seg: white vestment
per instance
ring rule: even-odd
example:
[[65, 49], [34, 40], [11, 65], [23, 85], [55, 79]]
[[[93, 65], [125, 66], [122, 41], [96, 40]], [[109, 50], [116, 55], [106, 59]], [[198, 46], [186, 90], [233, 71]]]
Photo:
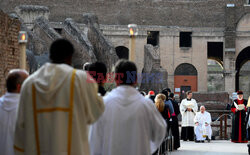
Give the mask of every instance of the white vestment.
[[[205, 111], [204, 113], [198, 112], [195, 117], [194, 120], [195, 123], [198, 122], [198, 126], [195, 126], [194, 131], [195, 129], [196, 140], [204, 140], [206, 139], [205, 136], [208, 136], [209, 139], [211, 139], [212, 132], [211, 125], [211, 117], [210, 113]], [[208, 124], [206, 127], [206, 123]]]
[[0, 154], [3, 155], [14, 155], [14, 147], [13, 149], [14, 141], [14, 137], [15, 129], [17, 114], [18, 107], [19, 101], [19, 97], [20, 95], [16, 93], [6, 93], [5, 95], [0, 98]]
[[[166, 125], [165, 121], [154, 105], [150, 99], [145, 98], [134, 88], [130, 86], [119, 86], [112, 90], [108, 95], [104, 97], [105, 110], [104, 113], [98, 121], [90, 127], [90, 133], [89, 137], [90, 143], [91, 155], [151, 155], [151, 153], [155, 151], [155, 148], [159, 147], [165, 136], [166, 130]], [[150, 145], [154, 146], [154, 148], [150, 148]]]
[[87, 126], [97, 120], [104, 111], [104, 106], [102, 98], [97, 93], [97, 86], [91, 79], [87, 80], [87, 73], [80, 70], [74, 70], [71, 66], [64, 64], [59, 64], [47, 63], [30, 76], [28, 78], [24, 83], [21, 92], [20, 101], [20, 105], [15, 135], [15, 149], [17, 153], [29, 155], [41, 154], [42, 155], [84, 155], [89, 154], [88, 135]]
[[[188, 99], [183, 99], [180, 105], [180, 110], [182, 117], [182, 127], [194, 127], [194, 118], [196, 113], [198, 109], [198, 107], [195, 99], [187, 100]], [[187, 111], [187, 108], [190, 108], [194, 111]]]

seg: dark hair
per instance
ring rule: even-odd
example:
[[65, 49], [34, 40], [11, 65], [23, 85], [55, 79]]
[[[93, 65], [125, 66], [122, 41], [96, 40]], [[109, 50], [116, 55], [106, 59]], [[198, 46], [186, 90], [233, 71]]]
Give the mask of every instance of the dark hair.
[[[93, 63], [88, 66], [88, 70], [90, 74], [96, 81], [96, 82], [100, 84], [101, 83], [106, 79], [107, 69], [106, 65], [104, 63], [100, 62], [97, 62]], [[94, 72], [92, 75], [91, 72]]]
[[14, 72], [10, 74], [9, 74], [6, 80], [6, 85], [7, 91], [11, 93], [11, 92], [15, 92], [17, 89], [17, 85], [19, 84], [21, 85], [25, 79], [20, 73], [21, 72]]
[[165, 88], [162, 90], [168, 91], [166, 92], [171, 93], [171, 89], [169, 88]]
[[168, 90], [167, 89], [163, 89], [161, 93], [165, 95], [166, 97], [166, 102], [168, 99]]
[[50, 58], [53, 63], [64, 63], [67, 58], [72, 57], [72, 56], [74, 52], [74, 48], [73, 46], [68, 40], [64, 39], [59, 39], [55, 41], [51, 44], [50, 49]]
[[172, 98], [174, 97], [174, 93], [170, 93], [169, 97]]
[[123, 59], [119, 60], [116, 64], [115, 71], [115, 78], [117, 82], [118, 80], [119, 84], [124, 85], [134, 85], [132, 84], [136, 83], [137, 77], [137, 68], [134, 62]]
[[187, 90], [186, 95], [190, 95], [188, 94], [192, 93], [192, 91], [188, 91]]

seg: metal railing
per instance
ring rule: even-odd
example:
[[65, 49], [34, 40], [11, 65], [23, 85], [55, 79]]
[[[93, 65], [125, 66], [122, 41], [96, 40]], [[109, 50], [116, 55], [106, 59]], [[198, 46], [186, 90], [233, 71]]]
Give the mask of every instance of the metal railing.
[[227, 124], [228, 116], [232, 116], [229, 114], [231, 114], [231, 110], [206, 110], [212, 114], [217, 114], [219, 115], [217, 119], [214, 121], [212, 122], [220, 121], [220, 124], [218, 125], [212, 123], [211, 126], [214, 127], [219, 127], [220, 129], [220, 139], [224, 139], [227, 140], [229, 139], [227, 133], [227, 128], [232, 126]]

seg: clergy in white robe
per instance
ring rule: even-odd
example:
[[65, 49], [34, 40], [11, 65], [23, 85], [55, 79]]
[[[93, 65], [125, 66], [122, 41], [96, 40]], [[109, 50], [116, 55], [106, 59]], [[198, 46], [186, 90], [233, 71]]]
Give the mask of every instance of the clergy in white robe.
[[[90, 127], [90, 132], [89, 139], [90, 143], [91, 155], [150, 155], [159, 147], [163, 140], [165, 136], [166, 130], [166, 125], [165, 121], [154, 105], [151, 100], [142, 96], [139, 91], [135, 90], [133, 83], [123, 83], [121, 84], [116, 81], [118, 87], [112, 90], [109, 94], [104, 97], [105, 110], [104, 113], [98, 121]], [[121, 60], [116, 67], [116, 73], [120, 73], [120, 71], [126, 72], [127, 71], [136, 71], [136, 67], [134, 63], [126, 60]], [[124, 82], [127, 76], [125, 75], [122, 81]], [[151, 144], [152, 148], [149, 148]]]
[[[98, 119], [104, 110], [103, 98], [97, 95], [98, 89], [97, 84], [89, 78], [87, 81], [87, 73], [81, 70], [76, 70], [69, 65], [72, 61], [67, 61], [69, 56], [72, 58], [72, 54], [68, 55], [64, 53], [71, 52], [73, 46], [67, 40], [61, 39], [54, 42], [50, 50], [50, 57], [53, 63], [47, 63], [29, 77], [24, 83], [21, 92], [20, 101], [20, 105], [17, 123], [15, 135], [15, 148], [17, 153], [28, 155], [89, 155], [88, 134], [87, 127]], [[64, 54], [63, 58], [60, 54]], [[57, 53], [55, 56], [53, 52]]]
[[192, 93], [191, 91], [187, 91], [187, 98], [182, 100], [182, 101], [180, 105], [180, 110], [182, 117], [182, 124], [181, 139], [183, 139], [185, 141], [190, 140], [188, 141], [193, 141], [194, 139], [194, 118], [198, 109], [197, 103], [195, 99], [192, 99]]
[[212, 131], [211, 126], [211, 116], [209, 112], [205, 111], [205, 107], [203, 106], [200, 107], [200, 112], [197, 112], [197, 113], [194, 119], [195, 124], [195, 128], [196, 142], [200, 142], [201, 141], [203, 142], [206, 138], [207, 136], [209, 141], [211, 140]]
[[24, 80], [27, 78], [28, 74], [27, 72], [23, 70], [19, 70], [15, 69], [10, 71], [7, 77], [6, 83], [7, 89], [7, 93], [0, 98], [0, 154], [3, 155], [14, 155], [14, 147], [13, 149], [14, 142], [15, 124], [16, 126], [17, 113], [19, 102], [21, 86]]

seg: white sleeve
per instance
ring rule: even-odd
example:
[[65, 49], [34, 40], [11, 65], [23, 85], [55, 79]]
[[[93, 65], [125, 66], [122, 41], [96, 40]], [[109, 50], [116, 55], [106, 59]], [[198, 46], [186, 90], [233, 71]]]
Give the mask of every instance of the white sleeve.
[[199, 119], [198, 118], [199, 114], [196, 114], [194, 118], [194, 123], [198, 122], [199, 124]]
[[89, 143], [90, 151], [90, 155], [101, 155], [103, 150], [102, 146], [103, 146], [104, 141], [103, 132], [104, 130], [102, 116], [97, 122], [90, 126], [89, 131]]
[[211, 117], [210, 113], [207, 113], [206, 123], [207, 122], [209, 124], [211, 124]]
[[197, 113], [198, 109], [198, 105], [195, 99], [193, 99], [194, 105], [193, 110], [195, 114]]
[[81, 103], [84, 107], [84, 111], [87, 121], [88, 124], [92, 124], [93, 123], [101, 116], [104, 111], [104, 106], [103, 99], [98, 93], [98, 89], [97, 85], [94, 80], [88, 79], [87, 78], [87, 74], [89, 73], [83, 74], [85, 73], [81, 71], [80, 73], [80, 77], [78, 74], [78, 79], [80, 82], [78, 87], [80, 88], [80, 95], [82, 103]]
[[180, 107], [180, 111], [182, 116], [183, 114], [186, 110], [186, 109], [183, 105], [185, 101], [184, 102], [184, 98], [181, 102]]
[[[148, 106], [150, 106], [149, 112], [150, 116], [149, 114], [150, 119], [151, 129], [150, 128], [152, 135], [151, 140], [151, 152], [155, 151], [157, 150], [152, 150], [159, 147], [164, 139], [166, 134], [166, 128], [167, 128], [165, 120], [163, 118], [159, 112], [156, 108], [152, 103], [148, 103]], [[155, 147], [152, 148], [152, 146], [153, 146]]]
[[15, 152], [16, 155], [20, 155], [25, 154], [25, 144], [24, 146], [25, 138], [25, 122], [24, 118], [25, 110], [24, 112], [25, 108], [24, 105], [28, 103], [26, 99], [29, 94], [26, 92], [28, 91], [26, 87], [24, 90], [24, 84], [21, 91], [19, 106], [17, 118], [15, 132], [14, 148]]

